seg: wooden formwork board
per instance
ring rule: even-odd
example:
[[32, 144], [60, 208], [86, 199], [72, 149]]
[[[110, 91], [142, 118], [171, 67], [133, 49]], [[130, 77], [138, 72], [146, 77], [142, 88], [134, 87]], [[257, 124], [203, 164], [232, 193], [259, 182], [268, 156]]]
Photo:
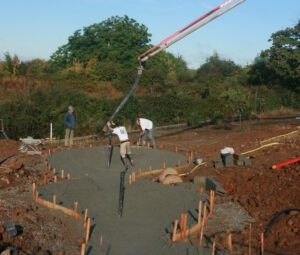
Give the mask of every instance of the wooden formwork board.
[[75, 212], [75, 211], [70, 209], [57, 204], [55, 204], [46, 200], [39, 198], [38, 197], [37, 204], [44, 206], [51, 209], [60, 210], [65, 214], [74, 218], [76, 213], [76, 219], [82, 221], [83, 221], [83, 217]]

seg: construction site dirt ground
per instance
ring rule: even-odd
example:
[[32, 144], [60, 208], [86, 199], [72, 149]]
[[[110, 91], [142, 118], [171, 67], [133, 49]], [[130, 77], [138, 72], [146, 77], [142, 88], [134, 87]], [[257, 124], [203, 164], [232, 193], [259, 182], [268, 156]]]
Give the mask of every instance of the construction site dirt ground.
[[[81, 169], [80, 164], [75, 168], [76, 160], [101, 150], [106, 153], [107, 149], [99, 146], [107, 143], [105, 139], [92, 145], [93, 148], [75, 148], [71, 151], [66, 150], [52, 154], [52, 158], [57, 157], [58, 169], [65, 166], [65, 171], [71, 172], [71, 180], [43, 186], [43, 174], [39, 171], [41, 160], [40, 156], [28, 156], [18, 153], [19, 142], [0, 140], [0, 160], [14, 152], [16, 156], [3, 163], [7, 168], [0, 168], [1, 208], [0, 221], [12, 221], [22, 227], [22, 233], [13, 238], [0, 240], [0, 252], [8, 247], [16, 247], [26, 254], [37, 254], [43, 250], [47, 254], [79, 254], [81, 244], [85, 238], [81, 224], [58, 212], [35, 205], [31, 193], [31, 185], [33, 181], [40, 184], [39, 189], [45, 199], [51, 200], [52, 193], [56, 193], [58, 202], [71, 209], [75, 200], [79, 200], [80, 214], [86, 206], [92, 219], [91, 239], [86, 254], [97, 254], [99, 247], [99, 234], [103, 236], [103, 254], [211, 254], [210, 248], [214, 239], [218, 255], [228, 251], [226, 229], [220, 225], [220, 231], [208, 231], [210, 226], [215, 227], [220, 211], [224, 211], [228, 218], [227, 227], [231, 227], [233, 234], [233, 254], [248, 254], [249, 236], [249, 223], [252, 222], [252, 254], [259, 254], [260, 235], [276, 212], [289, 208], [300, 208], [300, 168], [298, 163], [276, 170], [271, 169], [271, 165], [300, 156], [300, 137], [299, 132], [270, 141], [280, 143], [249, 154], [253, 157], [251, 166], [236, 166], [214, 170], [212, 160], [220, 159], [220, 150], [226, 146], [234, 147], [237, 154], [260, 147], [260, 142], [273, 137], [299, 130], [299, 121], [280, 123], [263, 123], [259, 121], [243, 122], [242, 127], [234, 124], [223, 124], [176, 132], [167, 135], [157, 133], [157, 146], [163, 150], [152, 150], [146, 149], [140, 167], [145, 171], [145, 167], [152, 163], [153, 169], [160, 168], [165, 158], [164, 151], [175, 151], [177, 146], [179, 156], [169, 154], [172, 159], [168, 164], [175, 166], [180, 156], [182, 165], [187, 151], [193, 151], [195, 157], [202, 157], [207, 164], [201, 166], [184, 180], [186, 183], [174, 186], [164, 186], [153, 181], [155, 176], [148, 176], [138, 180], [134, 185], [128, 188], [128, 176], [132, 169], [126, 175], [126, 185], [124, 205], [124, 214], [121, 220], [117, 215], [119, 184], [119, 174], [122, 168], [115, 149], [112, 165], [117, 167], [106, 176], [105, 162], [92, 163], [95, 170]], [[174, 245], [170, 240], [174, 220], [180, 217], [180, 213], [190, 210], [189, 220], [188, 224], [194, 224], [192, 215], [196, 215], [197, 201], [208, 195], [200, 195], [197, 188], [190, 182], [195, 175], [210, 176], [217, 180], [228, 193], [227, 196], [216, 196], [216, 205], [213, 217], [209, 222], [203, 247], [199, 247], [199, 237], [197, 233]], [[300, 254], [300, 213], [292, 212], [280, 216], [272, 226], [265, 240], [265, 251], [271, 250], [270, 254]], [[59, 155], [66, 156], [70, 154], [74, 156], [65, 159], [67, 166], [59, 165]], [[130, 231], [135, 231], [136, 240], [127, 243]], [[242, 220], [229, 216], [242, 209]], [[85, 189], [89, 197], [80, 197], [80, 189]], [[99, 201], [97, 205], [83, 204], [88, 200]], [[111, 195], [104, 196], [104, 189], [112, 191]], [[134, 170], [138, 170], [140, 159], [136, 158], [137, 163]], [[117, 253], [124, 248], [129, 247], [126, 253]], [[149, 253], [136, 247], [148, 247]], [[192, 164], [184, 170], [188, 171], [194, 168]], [[153, 225], [152, 230], [143, 227]], [[113, 216], [103, 214], [115, 212]], [[97, 219], [105, 219], [106, 224]], [[94, 181], [99, 179], [101, 186]], [[102, 167], [101, 173], [95, 172]], [[90, 165], [87, 159], [84, 165]], [[94, 197], [101, 193], [103, 197]], [[38, 238], [33, 238], [38, 231]], [[46, 146], [43, 152], [48, 152]], [[56, 146], [51, 148], [59, 150]], [[133, 135], [132, 140], [137, 138]], [[236, 222], [238, 227], [233, 226]]]

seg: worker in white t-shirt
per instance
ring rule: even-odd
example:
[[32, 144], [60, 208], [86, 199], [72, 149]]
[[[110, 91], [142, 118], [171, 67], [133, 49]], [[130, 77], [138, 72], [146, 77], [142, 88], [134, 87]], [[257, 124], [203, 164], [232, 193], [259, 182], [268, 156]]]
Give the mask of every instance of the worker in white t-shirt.
[[145, 146], [146, 140], [148, 134], [148, 136], [152, 142], [152, 144], [153, 148], [157, 148], [156, 147], [154, 136], [154, 126], [152, 121], [144, 118], [137, 118], [136, 123], [141, 129], [141, 131], [140, 135], [142, 140], [142, 144]]
[[133, 161], [131, 158], [131, 150], [130, 143], [126, 129], [124, 126], [118, 126], [114, 128], [111, 128], [112, 125], [116, 125], [112, 122], [107, 122], [107, 126], [109, 130], [111, 130], [112, 133], [117, 135], [120, 141], [120, 155], [121, 161], [125, 167], [127, 165], [125, 157], [127, 157], [127, 158], [132, 166], [133, 166]]

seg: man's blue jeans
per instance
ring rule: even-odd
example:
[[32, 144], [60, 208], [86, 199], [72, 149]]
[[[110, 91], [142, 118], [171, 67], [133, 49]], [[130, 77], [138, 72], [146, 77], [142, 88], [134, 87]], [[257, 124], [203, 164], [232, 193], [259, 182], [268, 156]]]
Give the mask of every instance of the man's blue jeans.
[[144, 134], [141, 139], [142, 139], [142, 144], [145, 145], [146, 143], [147, 136], [148, 136], [152, 143], [153, 147], [153, 148], [157, 148], [156, 147], [154, 136], [154, 128], [153, 128], [150, 130], [146, 129]]

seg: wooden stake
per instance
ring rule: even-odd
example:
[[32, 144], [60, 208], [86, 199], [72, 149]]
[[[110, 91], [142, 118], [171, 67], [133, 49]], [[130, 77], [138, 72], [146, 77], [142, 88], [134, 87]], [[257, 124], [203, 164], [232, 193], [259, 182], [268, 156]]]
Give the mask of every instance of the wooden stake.
[[51, 150], [49, 148], [48, 152], [49, 156], [51, 154]]
[[132, 175], [130, 173], [129, 178], [129, 185], [133, 184], [132, 183]]
[[76, 220], [77, 218], [77, 212], [78, 206], [78, 202], [76, 202], [78, 201], [74, 202], [74, 216]]
[[178, 150], [178, 146], [175, 146], [175, 151], [177, 154]]
[[204, 206], [203, 217], [203, 228], [206, 224], [206, 214], [207, 206], [206, 202], [204, 202]]
[[177, 164], [178, 168], [181, 164], [181, 163], [180, 159], [178, 159]]
[[150, 143], [148, 141], [147, 146], [147, 148], [150, 148]]
[[184, 220], [183, 235], [184, 239], [186, 237], [187, 223], [187, 216], [188, 216], [186, 212], [184, 215]]
[[212, 218], [213, 211], [214, 199], [214, 195], [215, 193], [212, 189], [210, 192], [210, 209], [209, 218]]
[[212, 254], [213, 255], [215, 255], [215, 238], [213, 241]]
[[265, 254], [264, 253], [264, 234], [262, 231], [260, 236], [261, 238], [261, 255]]
[[152, 172], [152, 166], [149, 166], [149, 171]]
[[34, 182], [32, 185], [32, 195], [34, 198], [36, 187], [35, 183]]
[[55, 211], [56, 207], [56, 195], [53, 195], [53, 208]]
[[47, 169], [47, 162], [45, 154], [44, 155], [44, 170], [46, 173]]
[[203, 194], [204, 191], [202, 187], [199, 189], [199, 193], [202, 194]]
[[252, 252], [251, 250], [252, 246], [251, 248], [251, 243], [252, 239], [251, 241], [252, 237], [252, 223], [250, 223], [249, 230], [249, 255], [251, 255], [251, 251]]
[[180, 239], [184, 238], [183, 237], [183, 231], [184, 219], [184, 215], [185, 214], [181, 213], [180, 222]]
[[85, 243], [83, 243], [81, 249], [81, 255], [85, 255]]
[[139, 170], [139, 176], [141, 176], [142, 172], [141, 167]]
[[36, 191], [36, 195], [35, 198], [37, 204], [39, 201], [39, 193], [40, 192]]
[[55, 175], [56, 171], [56, 169], [54, 167], [52, 171], [53, 177]]
[[163, 169], [166, 169], [166, 162], [164, 160], [163, 165]]
[[67, 180], [70, 180], [70, 173], [67, 173]]
[[51, 171], [51, 167], [49, 163], [48, 165], [48, 173], [52, 172]]
[[198, 207], [198, 223], [201, 227], [201, 220], [202, 206], [202, 202], [200, 199]]
[[99, 255], [101, 255], [102, 248], [103, 244], [103, 238], [101, 234], [100, 239], [100, 244], [99, 251]]
[[[204, 219], [204, 218], [203, 216], [201, 229], [200, 238], [200, 245], [202, 245], [203, 236], [205, 224]], [[206, 209], [206, 205], [205, 203], [204, 209]]]
[[64, 170], [62, 168], [61, 173], [61, 179], [64, 179]]
[[86, 239], [86, 244], [87, 244], [89, 240], [90, 230], [90, 218], [88, 218], [87, 223]]
[[133, 172], [132, 175], [132, 183], [135, 183], [136, 179], [135, 178], [136, 174], [135, 176], [135, 172]]
[[88, 210], [89, 209], [85, 208], [84, 221], [84, 228], [86, 228], [87, 222], [86, 223], [87, 219], [87, 214]]
[[57, 183], [57, 176], [55, 174], [54, 179], [54, 183]]
[[178, 219], [176, 219], [174, 223], [174, 225], [172, 237], [172, 241], [175, 242], [176, 240], [176, 235], [178, 224]]
[[43, 182], [45, 186], [47, 183], [47, 177], [44, 173], [44, 177]]
[[229, 227], [227, 230], [227, 242], [230, 255], [231, 253], [232, 255], [232, 237], [231, 230]]

